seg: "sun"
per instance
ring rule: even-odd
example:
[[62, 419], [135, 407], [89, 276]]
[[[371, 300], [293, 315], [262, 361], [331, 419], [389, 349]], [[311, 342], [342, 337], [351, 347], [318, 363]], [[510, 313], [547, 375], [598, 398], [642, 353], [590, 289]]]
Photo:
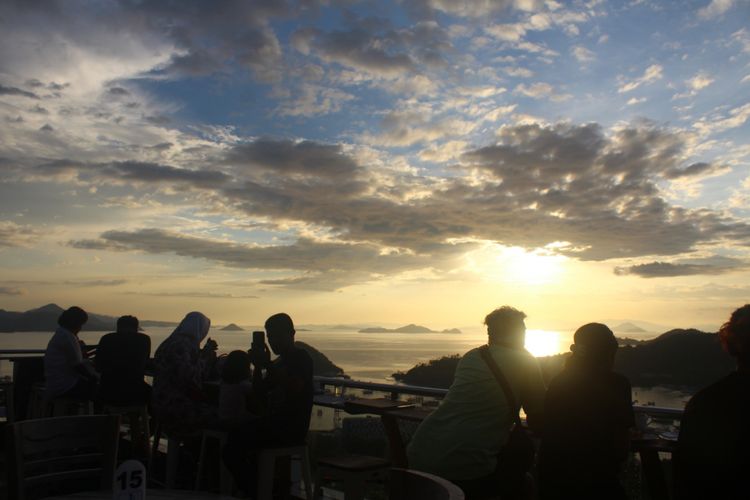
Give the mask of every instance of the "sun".
[[550, 356], [565, 351], [561, 345], [561, 338], [559, 332], [543, 330], [526, 330], [525, 347], [527, 351], [536, 357]]
[[472, 253], [469, 257], [470, 267], [472, 271], [482, 276], [489, 281], [532, 286], [552, 283], [559, 280], [564, 269], [567, 258], [561, 255], [557, 255], [546, 249], [527, 250], [519, 247], [507, 247], [493, 243], [489, 243], [482, 248]]

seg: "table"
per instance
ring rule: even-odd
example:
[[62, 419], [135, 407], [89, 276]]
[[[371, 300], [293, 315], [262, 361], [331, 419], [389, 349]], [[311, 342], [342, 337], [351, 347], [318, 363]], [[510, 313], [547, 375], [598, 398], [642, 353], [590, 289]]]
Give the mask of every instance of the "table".
[[[148, 489], [146, 492], [146, 500], [237, 500], [233, 497], [209, 492], [199, 491], [162, 489]], [[45, 498], [44, 500], [113, 500], [112, 491], [102, 490], [104, 491], [91, 491], [75, 493], [67, 495], [50, 497]]]
[[408, 464], [404, 443], [398, 427], [398, 420], [402, 418], [411, 421], [422, 421], [433, 411], [429, 409], [417, 408], [414, 404], [383, 398], [368, 399], [358, 398], [344, 402], [344, 410], [351, 414], [370, 414], [379, 415], [385, 431], [388, 442], [390, 459], [393, 466], [407, 468]]

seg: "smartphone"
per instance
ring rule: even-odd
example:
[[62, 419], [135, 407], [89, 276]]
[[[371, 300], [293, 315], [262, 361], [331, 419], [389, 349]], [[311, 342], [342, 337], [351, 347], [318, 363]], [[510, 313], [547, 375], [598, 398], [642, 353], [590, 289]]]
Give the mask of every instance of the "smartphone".
[[252, 338], [251, 349], [255, 349], [257, 348], [262, 350], [265, 343], [265, 331], [253, 331]]

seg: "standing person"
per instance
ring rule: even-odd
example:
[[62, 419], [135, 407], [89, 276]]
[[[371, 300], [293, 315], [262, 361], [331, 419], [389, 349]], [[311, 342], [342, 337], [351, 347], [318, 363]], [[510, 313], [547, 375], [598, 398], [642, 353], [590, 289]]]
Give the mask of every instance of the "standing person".
[[155, 371], [152, 398], [153, 411], [166, 432], [181, 436], [193, 435], [201, 426], [211, 422], [215, 413], [214, 409], [209, 405], [208, 399], [203, 390], [204, 374], [216, 355], [217, 343], [209, 339], [201, 350], [200, 344], [207, 335], [210, 327], [210, 320], [200, 312], [192, 312], [187, 314], [170, 336], [157, 348], [154, 359]]
[[748, 476], [750, 465], [750, 303], [733, 311], [728, 322], [722, 325], [719, 331], [719, 338], [725, 350], [737, 360], [737, 370], [695, 394], [687, 404], [681, 422], [677, 451], [674, 458], [675, 470], [675, 498], [679, 500], [692, 499], [744, 499], [750, 497], [750, 480]]
[[467, 499], [492, 498], [503, 492], [503, 498], [514, 498], [519, 496], [523, 474], [519, 478], [504, 462], [500, 455], [508, 439], [518, 408], [511, 408], [503, 390], [481, 352], [486, 349], [506, 379], [516, 400], [524, 408], [531, 426], [538, 427], [541, 420], [545, 387], [540, 368], [535, 358], [524, 349], [526, 314], [514, 308], [505, 305], [488, 314], [484, 322], [487, 327], [488, 346], [472, 349], [462, 357], [456, 370], [453, 383], [440, 405], [418, 428], [407, 449], [409, 467], [449, 479], [463, 489]]
[[82, 327], [88, 320], [88, 315], [81, 307], [73, 306], [62, 312], [58, 319], [58, 327], [47, 345], [44, 358], [44, 364], [46, 391], [45, 398], [50, 399], [61, 397], [89, 400], [93, 400], [97, 391], [98, 376], [90, 360], [84, 358], [78, 336]]
[[151, 388], [144, 380], [145, 371], [151, 352], [151, 344], [150, 337], [139, 332], [139, 323], [137, 318], [133, 316], [122, 316], [117, 321], [117, 327], [115, 332], [104, 335], [100, 340], [96, 351], [95, 364], [97, 369], [101, 375], [99, 397], [102, 403], [118, 406], [144, 405], [150, 402]]
[[635, 425], [631, 399], [631, 387], [627, 378], [611, 371], [618, 346], [614, 333], [604, 324], [590, 323], [579, 328], [574, 335], [574, 343], [571, 347], [572, 354], [562, 372], [551, 380], [545, 402], [545, 416], [540, 453], [539, 468], [542, 499], [627, 499], [626, 495], [617, 478], [629, 451], [629, 429]]
[[262, 447], [300, 444], [304, 442], [309, 426], [313, 401], [313, 363], [308, 353], [294, 344], [295, 329], [291, 317], [284, 313], [278, 313], [268, 318], [265, 327], [271, 349], [278, 357], [270, 362], [270, 354], [265, 344], [260, 348], [251, 350], [250, 355], [254, 366], [253, 379], [253, 393], [263, 402], [266, 409], [263, 413], [230, 434], [223, 452], [225, 464], [232, 474], [237, 485], [246, 493], [254, 495], [257, 483], [256, 470], [257, 453]]

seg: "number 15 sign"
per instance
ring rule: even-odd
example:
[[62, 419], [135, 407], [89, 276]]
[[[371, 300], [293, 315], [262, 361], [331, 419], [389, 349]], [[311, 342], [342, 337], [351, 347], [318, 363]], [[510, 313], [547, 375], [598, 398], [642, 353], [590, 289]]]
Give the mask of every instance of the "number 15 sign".
[[136, 460], [127, 460], [116, 469], [113, 488], [113, 500], [146, 500], [146, 473], [144, 465]]

